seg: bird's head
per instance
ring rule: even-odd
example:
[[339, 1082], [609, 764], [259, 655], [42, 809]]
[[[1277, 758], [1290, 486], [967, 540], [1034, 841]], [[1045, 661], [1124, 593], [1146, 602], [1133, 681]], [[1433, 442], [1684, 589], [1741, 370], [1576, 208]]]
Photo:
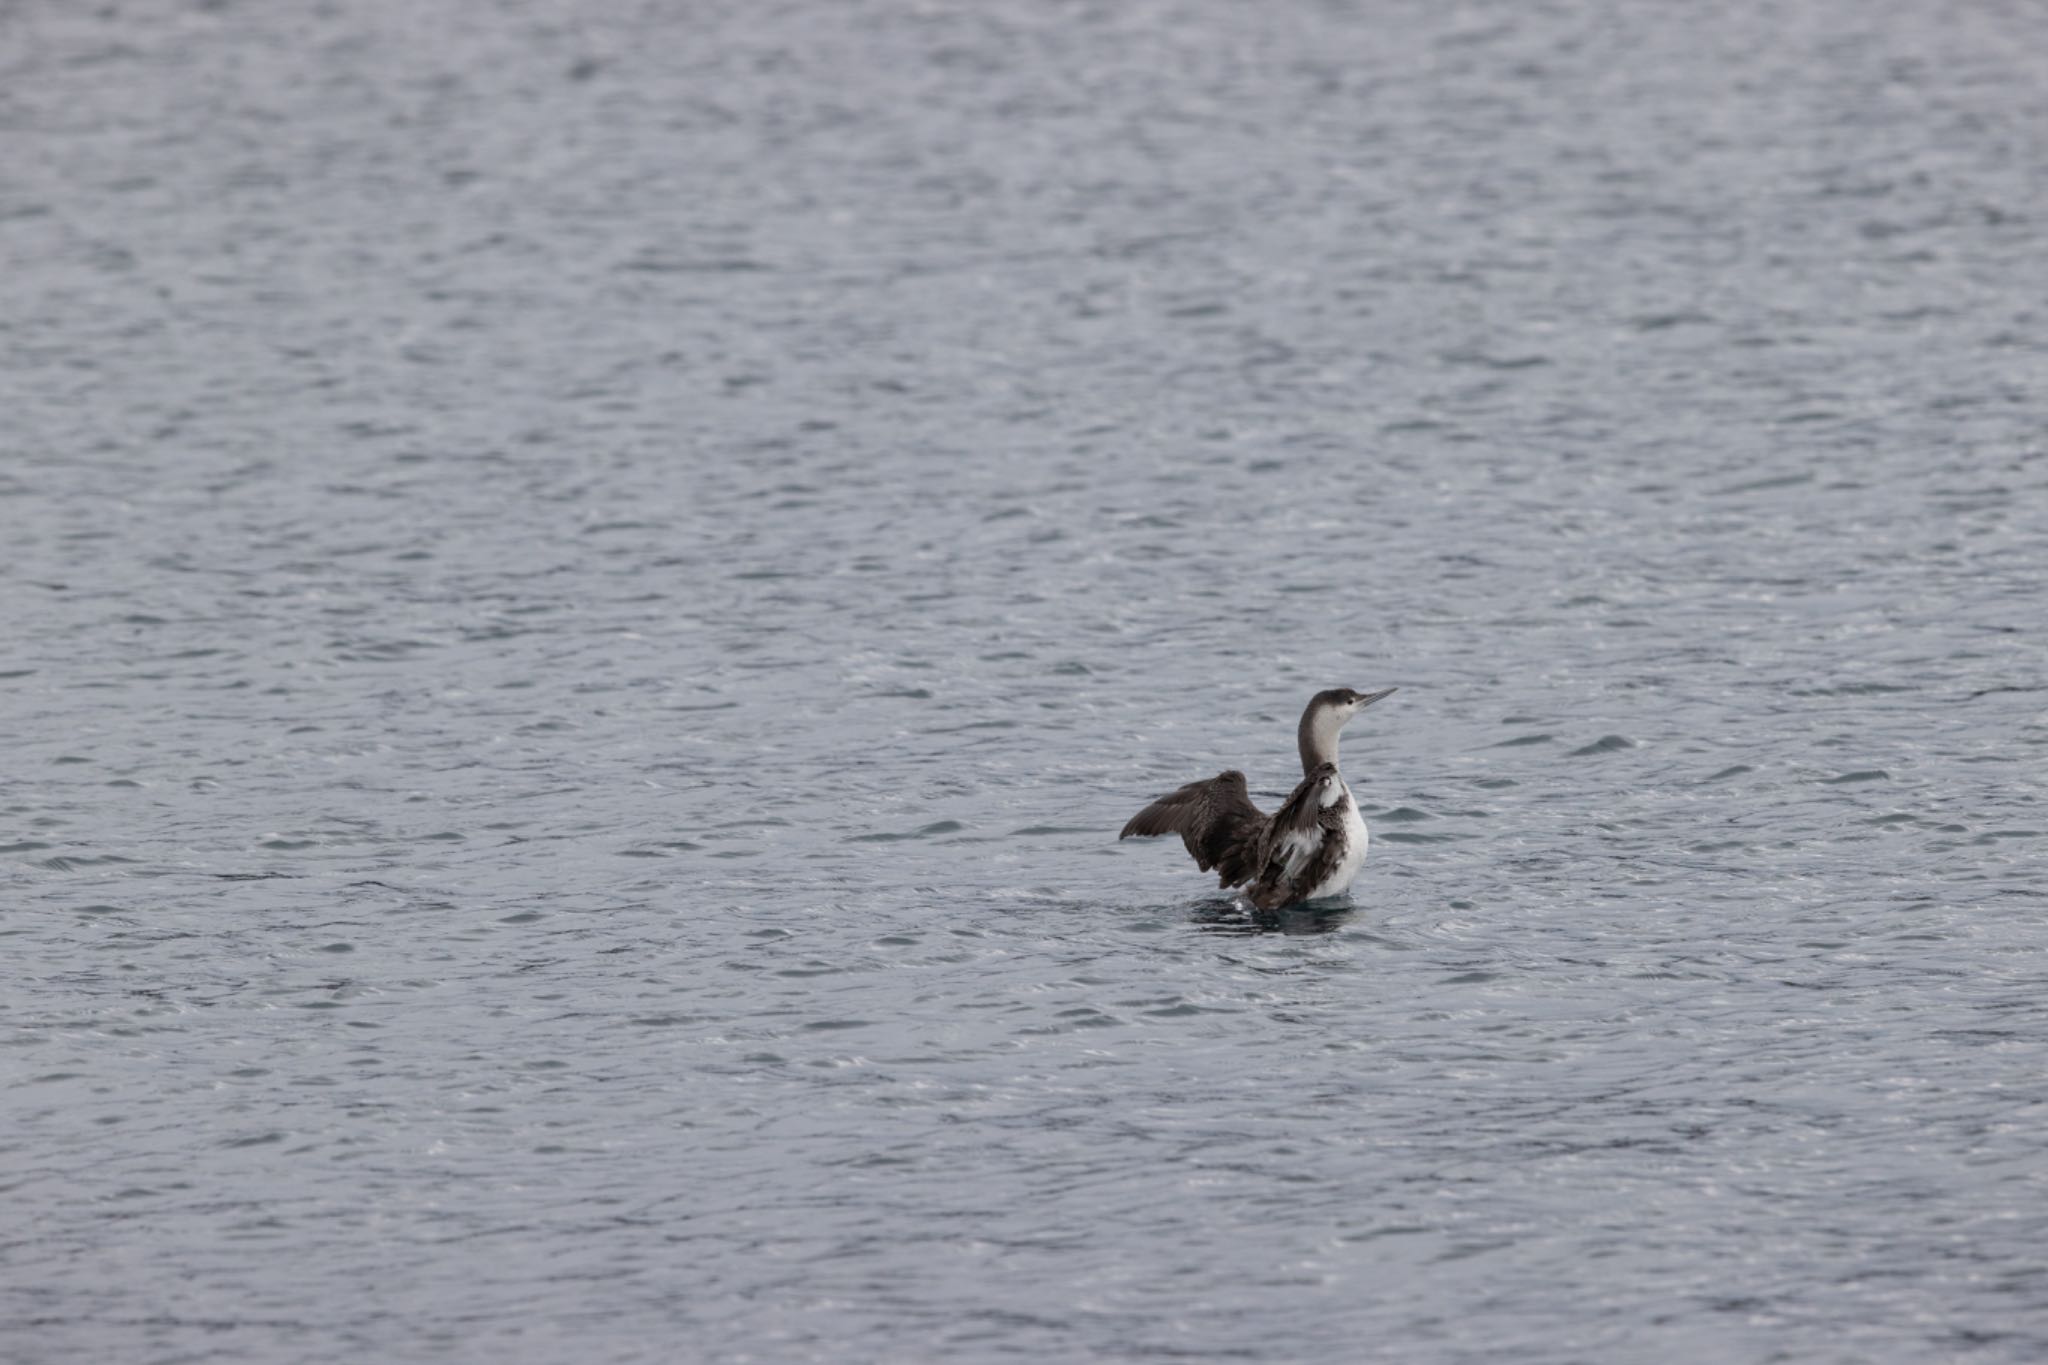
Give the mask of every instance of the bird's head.
[[1362, 693], [1349, 688], [1330, 689], [1317, 694], [1310, 703], [1311, 710], [1331, 709], [1340, 726], [1366, 707], [1390, 695], [1399, 689], [1390, 687], [1378, 691]]
[[1338, 737], [1344, 727], [1359, 711], [1391, 694], [1395, 688], [1363, 693], [1346, 687], [1321, 691], [1313, 697], [1304, 712], [1298, 731], [1298, 741], [1305, 773], [1312, 771], [1319, 762], [1335, 762], [1338, 754]]

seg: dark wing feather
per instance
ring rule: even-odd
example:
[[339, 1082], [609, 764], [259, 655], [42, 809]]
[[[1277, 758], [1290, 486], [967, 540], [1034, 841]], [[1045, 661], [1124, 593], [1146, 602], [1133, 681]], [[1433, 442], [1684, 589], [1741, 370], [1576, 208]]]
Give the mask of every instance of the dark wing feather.
[[1231, 887], [1251, 879], [1257, 872], [1256, 856], [1267, 817], [1251, 802], [1244, 774], [1230, 769], [1211, 779], [1190, 783], [1146, 806], [1124, 826], [1118, 838], [1157, 836], [1172, 833], [1179, 835], [1202, 871], [1217, 870], [1221, 887]]

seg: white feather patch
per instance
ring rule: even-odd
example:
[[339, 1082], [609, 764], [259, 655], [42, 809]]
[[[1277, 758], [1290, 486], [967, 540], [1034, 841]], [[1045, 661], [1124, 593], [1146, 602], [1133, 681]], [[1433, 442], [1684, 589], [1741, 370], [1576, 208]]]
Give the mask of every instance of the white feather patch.
[[1291, 832], [1284, 836], [1281, 843], [1281, 852], [1284, 860], [1283, 872], [1284, 878], [1293, 879], [1319, 850], [1323, 841], [1323, 835], [1320, 829]]

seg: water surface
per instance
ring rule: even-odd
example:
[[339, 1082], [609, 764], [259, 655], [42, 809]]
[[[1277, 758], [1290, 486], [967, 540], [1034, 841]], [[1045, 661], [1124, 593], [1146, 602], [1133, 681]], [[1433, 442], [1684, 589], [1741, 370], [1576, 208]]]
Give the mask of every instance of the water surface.
[[[2048, 885], [2044, 255], [2048, 22], [2031, 6], [1741, 3], [1690, 12], [1599, 4], [774, 4], [731, 7], [64, 5], [37, 0], [0, 16], [0, 981], [0, 1357], [10, 1361], [745, 1360], [2031, 1361], [2048, 1354]], [[1376, 842], [1349, 908], [1250, 917], [1170, 847], [1112, 838], [1150, 796], [1233, 765], [1270, 804], [1290, 786], [1300, 703], [1331, 685], [1403, 689], [1352, 726], [1344, 757]]]

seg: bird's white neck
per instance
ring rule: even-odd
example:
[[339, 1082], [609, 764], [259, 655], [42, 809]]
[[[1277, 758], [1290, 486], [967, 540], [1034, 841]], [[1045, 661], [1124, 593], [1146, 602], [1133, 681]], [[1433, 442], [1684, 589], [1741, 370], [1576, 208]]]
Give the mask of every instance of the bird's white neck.
[[1334, 706], [1312, 707], [1302, 718], [1298, 731], [1298, 744], [1304, 775], [1311, 773], [1320, 763], [1338, 764], [1340, 733], [1349, 716]]

